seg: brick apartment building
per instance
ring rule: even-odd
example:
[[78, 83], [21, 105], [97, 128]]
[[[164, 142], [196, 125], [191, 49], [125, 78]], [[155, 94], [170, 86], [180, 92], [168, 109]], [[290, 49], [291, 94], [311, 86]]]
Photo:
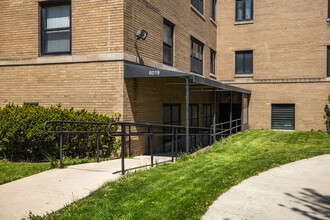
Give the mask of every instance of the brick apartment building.
[[[209, 126], [213, 123], [242, 117], [242, 129], [253, 128], [301, 130], [319, 129], [324, 131], [323, 109], [330, 91], [329, 64], [330, 28], [327, 0], [285, 1], [219, 0], [79, 0], [0, 0], [0, 107], [10, 102], [17, 104], [34, 103], [45, 106], [61, 103], [66, 107], [84, 108], [91, 111], [110, 114], [121, 112], [123, 121], [174, 124], [197, 126]], [[141, 154], [146, 153], [147, 149], [136, 143], [132, 153]], [[136, 38], [138, 30], [146, 30], [148, 34], [145, 40]], [[146, 141], [138, 138], [139, 143]]]

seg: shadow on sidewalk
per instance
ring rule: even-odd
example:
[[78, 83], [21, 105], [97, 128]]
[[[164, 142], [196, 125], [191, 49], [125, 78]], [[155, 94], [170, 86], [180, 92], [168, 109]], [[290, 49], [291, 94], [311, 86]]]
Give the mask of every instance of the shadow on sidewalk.
[[[301, 192], [300, 191], [298, 195], [294, 195], [290, 193], [285, 193], [288, 197], [292, 198], [295, 203], [299, 204], [299, 206], [303, 206], [305, 208], [290, 207], [286, 207], [288, 208], [295, 212], [299, 213], [304, 216], [315, 220], [330, 219], [330, 195], [323, 195], [317, 192], [316, 190], [308, 188], [303, 188]], [[283, 204], [277, 204], [280, 206], [285, 207]]]

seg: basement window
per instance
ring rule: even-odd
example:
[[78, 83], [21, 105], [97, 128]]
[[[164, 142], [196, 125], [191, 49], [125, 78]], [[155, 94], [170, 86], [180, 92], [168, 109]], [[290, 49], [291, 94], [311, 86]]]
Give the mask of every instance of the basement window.
[[56, 55], [71, 54], [71, 5], [68, 3], [40, 3], [41, 23], [41, 55]]

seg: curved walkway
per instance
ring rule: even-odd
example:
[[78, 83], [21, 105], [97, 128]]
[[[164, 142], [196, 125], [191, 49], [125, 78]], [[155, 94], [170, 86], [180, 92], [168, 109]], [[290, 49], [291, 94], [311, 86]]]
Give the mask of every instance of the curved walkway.
[[208, 211], [202, 218], [203, 220], [210, 219], [218, 220], [223, 219], [229, 220], [240, 219], [268, 219], [273, 220], [284, 219], [288, 220], [307, 219], [330, 219], [330, 155], [324, 155], [309, 159], [305, 159], [278, 167], [262, 173], [257, 176], [252, 177], [235, 186], [221, 196], [210, 206]]
[[[92, 163], [70, 166], [64, 169], [53, 169], [5, 184], [0, 185], [0, 220], [6, 220], [27, 218], [30, 210], [34, 215], [43, 215], [49, 212], [56, 211], [73, 202], [88, 196], [92, 192], [96, 190], [108, 181], [114, 181], [121, 177], [120, 171], [121, 169], [121, 159], [116, 159], [98, 163]], [[132, 159], [125, 159], [125, 168], [127, 169], [150, 165], [150, 156], [139, 156]], [[154, 161], [160, 163], [172, 159], [167, 156], [154, 156]]]

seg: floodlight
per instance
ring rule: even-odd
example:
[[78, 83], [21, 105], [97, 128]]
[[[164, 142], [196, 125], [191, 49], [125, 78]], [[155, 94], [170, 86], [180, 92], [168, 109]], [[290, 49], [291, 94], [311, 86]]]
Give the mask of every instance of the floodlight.
[[140, 39], [145, 40], [147, 38], [148, 32], [142, 29], [138, 30], [138, 31], [136, 35], [137, 39]]

